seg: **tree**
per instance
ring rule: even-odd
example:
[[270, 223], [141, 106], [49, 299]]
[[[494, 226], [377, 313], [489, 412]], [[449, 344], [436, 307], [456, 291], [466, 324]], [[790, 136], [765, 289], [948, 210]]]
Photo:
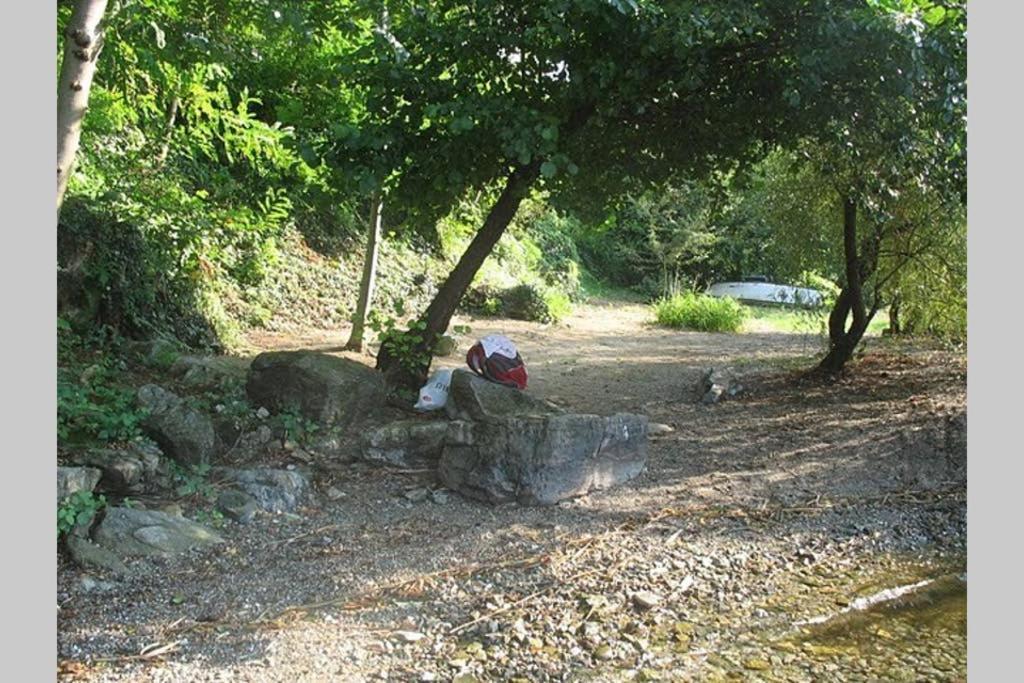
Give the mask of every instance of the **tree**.
[[349, 340], [345, 345], [345, 349], [362, 352], [364, 329], [366, 321], [372, 302], [381, 234], [381, 228], [383, 204], [379, 194], [375, 194], [371, 200], [371, 210], [368, 229], [368, 235], [362, 276], [356, 310], [352, 319], [352, 328]]
[[832, 376], [842, 371], [901, 271], [932, 248], [946, 230], [958, 224], [946, 218], [959, 215], [965, 199], [966, 17], [963, 7], [949, 5], [942, 7], [925, 0], [906, 3], [880, 2], [910, 39], [895, 44], [885, 55], [884, 77], [870, 109], [859, 108], [846, 117], [836, 117], [817, 140], [822, 155], [818, 161], [824, 174], [831, 179], [842, 204], [843, 285], [828, 319], [829, 349], [815, 371]]
[[[395, 201], [408, 205], [415, 196], [422, 222], [442, 212], [470, 189], [495, 188], [497, 197], [481, 228], [419, 321], [424, 329], [415, 354], [404, 358], [383, 346], [376, 365], [395, 383], [413, 387], [425, 377], [434, 340], [445, 330], [462, 295], [530, 189], [541, 182], [555, 195], [592, 203], [685, 174], [697, 176], [754, 153], [759, 142], [788, 140], [815, 127], [852, 95], [862, 79], [876, 75], [864, 48], [899, 37], [889, 23], [866, 20], [878, 14], [860, 2], [845, 1], [819, 6], [779, 1], [763, 2], [677, 3], [585, 1], [539, 2], [489, 3], [485, 12], [474, 2], [443, 2], [395, 16], [391, 30], [408, 55], [403, 64], [369, 57], [352, 67], [352, 85], [368, 92], [368, 106], [381, 113], [380, 139], [408, 162], [395, 187]], [[798, 85], [815, 107], [801, 106]], [[372, 49], [389, 52], [392, 47], [378, 40]]]
[[63, 61], [58, 82], [57, 111], [57, 186], [56, 209], [59, 217], [69, 179], [74, 167], [75, 157], [78, 150], [83, 120], [88, 107], [90, 89], [96, 69], [97, 59], [103, 47], [103, 34], [100, 27], [107, 5], [107, 0], [77, 0], [73, 12], [65, 30], [65, 43]]

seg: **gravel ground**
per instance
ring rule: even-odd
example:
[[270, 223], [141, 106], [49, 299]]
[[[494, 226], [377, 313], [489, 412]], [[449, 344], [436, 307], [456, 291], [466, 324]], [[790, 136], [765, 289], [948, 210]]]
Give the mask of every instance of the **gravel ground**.
[[[616, 304], [583, 307], [564, 325], [547, 327], [512, 321], [470, 321], [475, 336], [501, 330], [517, 340], [530, 371], [530, 391], [581, 413], [640, 412], [676, 430], [651, 439], [648, 469], [627, 485], [548, 508], [490, 507], [442, 490], [429, 472], [375, 468], [364, 464], [323, 463], [316, 469], [317, 502], [293, 515], [261, 516], [248, 526], [224, 525], [225, 546], [213, 552], [130, 562], [134, 575], [123, 582], [80, 570], [60, 556], [58, 578], [58, 666], [61, 679], [103, 681], [366, 681], [873, 680], [960, 680], [966, 676], [965, 563], [966, 363], [962, 356], [874, 340], [848, 377], [830, 385], [802, 383], [794, 371], [819, 350], [815, 338], [777, 334], [717, 335], [666, 331], [646, 326], [643, 307]], [[703, 367], [730, 366], [743, 376], [744, 394], [714, 406], [696, 405], [692, 391]], [[306, 337], [265, 336], [252, 341], [260, 347], [337, 346], [344, 338], [320, 333]], [[882, 590], [920, 584], [903, 598], [860, 610]]]

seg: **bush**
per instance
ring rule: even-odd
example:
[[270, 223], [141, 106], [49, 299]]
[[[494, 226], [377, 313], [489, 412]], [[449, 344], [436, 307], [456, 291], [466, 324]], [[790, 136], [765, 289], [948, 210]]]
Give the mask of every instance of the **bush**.
[[720, 298], [689, 292], [684, 294], [658, 300], [653, 305], [657, 322], [663, 326], [713, 332], [734, 332], [738, 331], [745, 317], [745, 310], [738, 302], [731, 298]]
[[466, 292], [461, 304], [462, 309], [481, 315], [490, 316], [502, 316], [514, 319], [546, 323], [560, 321], [572, 311], [571, 297], [561, 291], [532, 284], [522, 284], [501, 290], [486, 286], [475, 287]]

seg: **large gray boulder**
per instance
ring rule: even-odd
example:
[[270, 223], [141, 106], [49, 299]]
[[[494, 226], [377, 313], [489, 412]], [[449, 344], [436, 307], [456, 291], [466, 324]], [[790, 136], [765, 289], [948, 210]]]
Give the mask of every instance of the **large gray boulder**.
[[93, 491], [103, 475], [99, 469], [88, 467], [57, 467], [57, 504], [78, 491]]
[[420, 420], [411, 419], [396, 421], [370, 431], [365, 435], [361, 458], [370, 462], [414, 468], [435, 466], [440, 457], [448, 429], [448, 422], [443, 420]]
[[356, 418], [383, 408], [386, 393], [382, 374], [358, 362], [324, 353], [307, 351], [262, 352], [251, 364], [246, 385], [247, 394], [253, 403], [277, 411], [297, 410], [307, 418], [326, 426], [336, 425], [347, 426]]
[[220, 536], [208, 528], [184, 518], [157, 511], [116, 507], [108, 508], [103, 519], [94, 531], [94, 539], [98, 545], [111, 551], [120, 556], [138, 555], [142, 556], [167, 555], [183, 552], [195, 548], [209, 547], [224, 542]]
[[208, 464], [216, 452], [217, 440], [214, 427], [209, 417], [191, 408], [177, 395], [151, 383], [140, 388], [137, 394], [137, 403], [150, 412], [142, 424], [143, 430], [157, 443], [164, 454], [183, 465]]
[[95, 449], [76, 455], [75, 459], [77, 463], [98, 469], [102, 474], [98, 487], [104, 491], [125, 494], [136, 494], [144, 492], [156, 478], [159, 466], [159, 455], [152, 450], [142, 447], [133, 447], [126, 449]]
[[521, 417], [555, 415], [565, 413], [560, 408], [517, 389], [486, 380], [469, 371], [460, 369], [453, 372], [445, 409], [447, 416], [453, 420], [491, 421], [516, 416]]
[[268, 468], [258, 468], [241, 470], [231, 469], [218, 470], [219, 474], [236, 488], [251, 497], [259, 509], [273, 513], [292, 512], [309, 499], [311, 492], [311, 487], [308, 477], [298, 470], [288, 470]]
[[647, 417], [638, 415], [622, 414], [606, 417], [592, 415], [556, 414], [543, 416], [493, 418], [483, 421], [455, 421], [450, 424], [439, 466], [439, 475], [444, 485], [469, 497], [492, 503], [515, 501], [525, 505], [548, 505], [595, 490], [604, 489], [631, 479], [642, 471], [647, 459]]

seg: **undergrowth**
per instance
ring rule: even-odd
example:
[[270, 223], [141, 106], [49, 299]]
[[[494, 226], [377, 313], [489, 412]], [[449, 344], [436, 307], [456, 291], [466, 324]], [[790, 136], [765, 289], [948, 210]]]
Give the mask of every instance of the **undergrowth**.
[[713, 332], [738, 332], [746, 316], [746, 312], [743, 306], [731, 298], [718, 298], [692, 292], [656, 300], [653, 305], [655, 316], [658, 324], [671, 328]]

